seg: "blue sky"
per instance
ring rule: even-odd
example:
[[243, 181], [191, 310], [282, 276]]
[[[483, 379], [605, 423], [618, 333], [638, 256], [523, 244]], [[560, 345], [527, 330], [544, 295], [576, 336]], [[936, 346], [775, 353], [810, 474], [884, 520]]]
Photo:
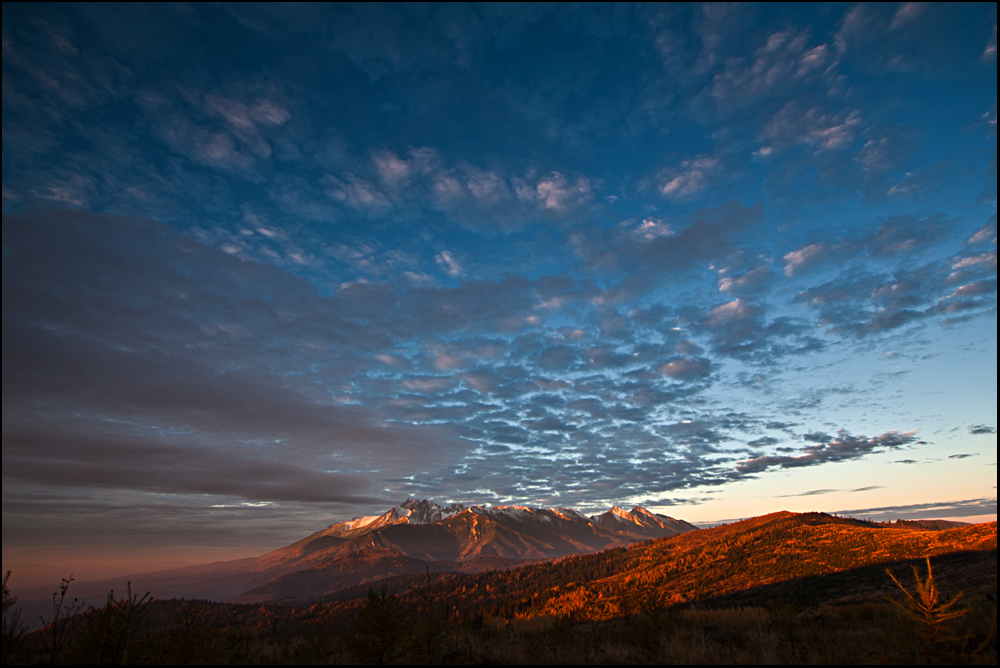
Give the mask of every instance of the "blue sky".
[[259, 552], [333, 521], [382, 509], [411, 496], [451, 502], [569, 506], [587, 510], [638, 503], [683, 519], [706, 522], [785, 509], [847, 511], [883, 518], [996, 516], [996, 5], [903, 5], [400, 5], [5, 5], [3, 9], [3, 547], [4, 565], [49, 562], [67, 548], [95, 574], [112, 553], [137, 568], [153, 562]]

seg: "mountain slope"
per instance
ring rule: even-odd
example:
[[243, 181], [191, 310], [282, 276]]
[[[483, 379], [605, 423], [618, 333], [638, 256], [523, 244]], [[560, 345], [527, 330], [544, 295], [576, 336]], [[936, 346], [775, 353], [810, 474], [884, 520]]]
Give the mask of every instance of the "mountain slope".
[[459, 577], [436, 586], [436, 595], [453, 604], [459, 616], [480, 615], [548, 615], [598, 621], [632, 613], [656, 601], [668, 605], [712, 598], [755, 589], [833, 573], [928, 556], [997, 550], [997, 526], [995, 522], [941, 530], [889, 526], [815, 513], [799, 514], [782, 512], [709, 529], [701, 530], [635, 545], [525, 566], [509, 573], [498, 572]]

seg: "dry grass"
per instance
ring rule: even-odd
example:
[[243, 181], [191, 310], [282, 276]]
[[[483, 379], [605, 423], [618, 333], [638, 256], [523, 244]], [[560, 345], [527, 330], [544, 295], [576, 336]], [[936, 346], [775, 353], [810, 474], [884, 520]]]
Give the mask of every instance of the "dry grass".
[[[448, 640], [453, 649], [451, 660], [456, 663], [547, 664], [595, 664], [618, 663], [663, 664], [852, 664], [875, 663], [906, 664], [922, 658], [920, 635], [909, 620], [901, 618], [889, 602], [831, 607], [805, 613], [786, 608], [747, 607], [730, 609], [668, 611], [664, 619], [654, 627], [641, 617], [573, 625], [549, 616], [531, 626], [528, 620], [488, 619], [482, 629], [455, 629]], [[992, 631], [992, 612], [983, 606], [963, 617], [956, 631], [984, 641]], [[965, 658], [974, 663], [996, 663], [996, 642], [990, 638], [979, 655]], [[716, 623], [722, 635], [714, 640], [704, 627]]]

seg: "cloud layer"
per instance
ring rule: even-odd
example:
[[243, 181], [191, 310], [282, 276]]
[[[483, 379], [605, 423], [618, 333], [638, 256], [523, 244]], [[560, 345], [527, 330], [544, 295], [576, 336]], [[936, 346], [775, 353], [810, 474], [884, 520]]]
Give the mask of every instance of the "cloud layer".
[[786, 7], [776, 14], [761, 6], [633, 6], [508, 8], [491, 6], [133, 7], [4, 7], [3, 430], [4, 535], [25, 544], [53, 507], [81, 517], [81, 527], [124, 497], [159, 516], [198, 516], [198, 527], [210, 527], [213, 512], [355, 515], [411, 495], [475, 503], [511, 502], [596, 508], [613, 502], [688, 503], [756, 479], [773, 480], [864, 463], [948, 458], [956, 466], [989, 466], [979, 439], [995, 437], [996, 199], [995, 8], [899, 6]]

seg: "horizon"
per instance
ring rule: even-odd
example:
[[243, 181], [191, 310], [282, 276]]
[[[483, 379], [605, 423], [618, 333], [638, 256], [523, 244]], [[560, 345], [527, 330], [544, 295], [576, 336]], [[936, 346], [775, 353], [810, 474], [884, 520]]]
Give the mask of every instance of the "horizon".
[[5, 5], [3, 9], [3, 570], [56, 584], [71, 573], [138, 573], [155, 564], [194, 564], [263, 554], [342, 518], [380, 514], [404, 497], [485, 506], [570, 507], [585, 513], [636, 505], [700, 526], [784, 510], [895, 519], [996, 520], [996, 5], [879, 5], [475, 5], [201, 6]]

